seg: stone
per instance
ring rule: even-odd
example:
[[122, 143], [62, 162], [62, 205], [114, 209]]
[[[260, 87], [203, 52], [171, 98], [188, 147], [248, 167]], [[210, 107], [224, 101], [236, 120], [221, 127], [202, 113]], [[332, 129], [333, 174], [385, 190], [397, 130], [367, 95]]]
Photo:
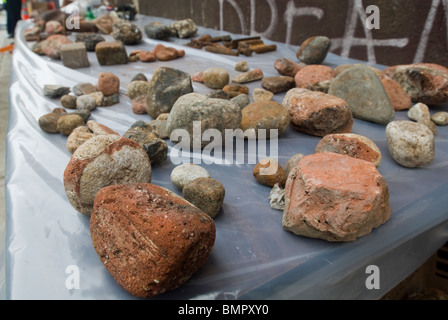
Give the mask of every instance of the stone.
[[109, 96], [118, 93], [120, 88], [120, 78], [113, 73], [109, 72], [101, 72], [99, 75], [98, 79], [98, 83], [97, 87], [99, 91], [101, 91], [104, 95], [105, 96]]
[[243, 84], [231, 83], [221, 88], [231, 97], [229, 98], [233, 98], [241, 94], [249, 94], [249, 87]]
[[425, 125], [417, 122], [401, 120], [389, 122], [386, 128], [386, 136], [389, 152], [395, 161], [402, 166], [410, 168], [421, 167], [425, 166], [431, 163], [435, 157], [435, 146], [434, 135], [430, 129]]
[[57, 129], [57, 124], [59, 117], [63, 114], [68, 113], [62, 108], [54, 108], [52, 112], [41, 116], [38, 120], [39, 127], [45, 132], [48, 133], [60, 133]]
[[211, 178], [207, 170], [201, 166], [195, 164], [185, 163], [180, 165], [179, 165], [174, 168], [171, 173], [170, 178], [172, 182], [178, 189], [183, 190], [185, 186], [186, 186], [198, 178]]
[[218, 67], [212, 67], [207, 69], [206, 69], [203, 74], [203, 82], [208, 88], [215, 89], [221, 89], [228, 84], [229, 84], [230, 77], [228, 72], [226, 69]]
[[356, 64], [346, 64], [338, 65], [338, 66], [334, 68], [335, 77], [337, 76], [344, 71], [350, 68], [358, 66], [365, 66], [369, 68], [372, 71], [379, 77], [381, 78], [383, 76], [383, 72], [382, 70], [372, 66], [359, 63], [354, 63]]
[[399, 111], [408, 110], [412, 107], [412, 101], [410, 97], [398, 83], [385, 75], [381, 75], [380, 79], [389, 98], [391, 104], [395, 111]]
[[235, 65], [234, 70], [240, 72], [247, 72], [249, 69], [247, 61], [243, 60], [242, 61], [238, 61]]
[[95, 19], [94, 23], [98, 30], [102, 33], [108, 35], [112, 32], [113, 28], [113, 19], [110, 15], [106, 14], [100, 16]]
[[379, 227], [390, 219], [391, 215], [388, 186], [384, 178], [372, 163], [344, 155], [333, 153], [318, 153], [303, 157], [289, 175], [285, 187], [285, 208], [283, 214], [282, 225], [284, 229], [299, 236], [321, 239], [330, 242], [351, 242], [369, 234], [375, 228]]
[[65, 95], [61, 97], [60, 101], [62, 106], [67, 109], [76, 109], [76, 101], [77, 97], [72, 95]]
[[64, 28], [59, 21], [52, 20], [45, 22], [45, 30], [43, 31], [49, 35], [55, 34], [59, 34], [63, 33], [64, 29]]
[[98, 43], [106, 41], [106, 39], [101, 35], [97, 33], [89, 32], [85, 33], [77, 33], [76, 35], [75, 42], [81, 42], [85, 44], [86, 50], [90, 52], [94, 52], [95, 48]]
[[75, 85], [72, 89], [73, 93], [77, 96], [79, 96], [89, 94], [95, 92], [99, 91], [98, 90], [96, 86], [90, 83], [82, 83]]
[[317, 65], [322, 63], [325, 59], [329, 50], [331, 45], [331, 41], [328, 37], [324, 36], [312, 36], [314, 37], [307, 38], [300, 46], [296, 53], [297, 58], [302, 62], [308, 64], [315, 64]]
[[186, 94], [193, 92], [193, 88], [191, 78], [189, 74], [177, 69], [166, 67], [158, 67], [149, 82], [149, 88], [147, 98], [147, 113], [154, 119], [162, 113], [169, 113], [173, 107], [174, 104], [178, 98]]
[[111, 129], [103, 124], [97, 122], [93, 120], [89, 120], [86, 124], [88, 128], [93, 134], [98, 135], [106, 135], [110, 134], [119, 135], [117, 132]]
[[66, 194], [72, 206], [81, 214], [90, 215], [92, 211], [95, 197], [97, 192], [108, 185], [121, 184], [150, 183], [152, 173], [150, 160], [141, 146], [136, 142], [132, 140], [112, 134], [113, 135], [97, 135], [86, 141], [74, 152], [64, 172], [63, 181]]
[[253, 175], [257, 182], [261, 184], [270, 187], [274, 187], [277, 183], [280, 187], [284, 187], [287, 178], [286, 174], [284, 170], [277, 160], [271, 157], [267, 157], [269, 158], [264, 158], [259, 161], [254, 167], [253, 171]]
[[331, 85], [331, 80], [325, 80], [320, 82], [319, 82], [313, 86], [311, 90], [316, 91], [322, 92], [324, 93], [328, 93], [330, 85]]
[[93, 97], [89, 95], [83, 95], [78, 97], [77, 97], [76, 101], [77, 109], [81, 111], [83, 110], [92, 111], [97, 107], [97, 104], [94, 98], [95, 97]]
[[304, 64], [306, 63], [297, 63], [289, 59], [285, 58], [279, 58], [274, 61], [274, 67], [280, 75], [286, 76], [295, 77], [298, 71], [299, 71], [308, 65]]
[[138, 115], [147, 114], [147, 100], [146, 96], [142, 95], [143, 96], [140, 96], [131, 100], [131, 104], [132, 112], [135, 114], [140, 114]]
[[240, 127], [243, 131], [253, 129], [257, 137], [260, 137], [260, 130], [264, 130], [266, 139], [270, 139], [272, 134], [271, 130], [277, 130], [275, 137], [281, 137], [290, 124], [290, 115], [287, 109], [281, 104], [275, 101], [257, 101], [250, 104], [243, 109]]
[[72, 131], [72, 133], [68, 136], [67, 140], [66, 145], [67, 150], [72, 154], [78, 149], [78, 147], [88, 140], [94, 136], [94, 132], [93, 134], [86, 126], [80, 126], [76, 128]]
[[204, 71], [201, 71], [197, 72], [197, 73], [193, 75], [192, 80], [192, 81], [200, 83], [203, 83], [203, 77]]
[[200, 209], [212, 218], [216, 218], [219, 213], [225, 198], [225, 189], [222, 183], [216, 179], [203, 177], [205, 178], [198, 178], [194, 180], [185, 186], [182, 190], [182, 194], [185, 199]]
[[207, 261], [213, 249], [216, 233], [214, 221], [205, 213], [179, 196], [169, 190], [153, 184], [140, 184], [124, 185], [107, 186], [98, 192], [90, 220], [90, 235], [93, 246], [99, 258], [112, 277], [121, 287], [134, 296], [141, 298], [152, 298], [180, 287], [190, 279]]
[[179, 20], [174, 22], [169, 25], [170, 30], [174, 30], [174, 34], [178, 37], [182, 39], [192, 37], [197, 34], [198, 28], [196, 24], [192, 19], [188, 18], [187, 19]]
[[58, 34], [53, 34], [55, 35], [51, 35], [44, 40], [39, 41], [34, 44], [32, 48], [32, 51], [40, 55], [45, 55], [52, 59], [57, 60], [61, 59], [61, 47], [65, 44], [69, 44], [74, 42], [66, 36]]
[[261, 69], [257, 68], [240, 74], [236, 76], [232, 79], [232, 83], [233, 82], [241, 84], [252, 82], [259, 80], [261, 80], [264, 76], [263, 72]]
[[287, 178], [293, 168], [298, 165], [299, 162], [304, 156], [301, 152], [290, 157], [287, 161], [284, 167], [284, 170]]
[[[220, 139], [224, 143], [226, 129], [233, 130], [238, 129], [241, 121], [241, 110], [237, 105], [228, 100], [220, 99], [208, 98], [204, 95], [197, 93], [190, 93], [179, 97], [173, 106], [167, 121], [167, 132], [169, 133], [171, 140], [178, 138], [176, 134], [173, 137], [173, 132], [177, 129], [183, 129], [182, 133], [188, 133], [189, 137], [183, 137], [183, 139], [190, 139], [190, 146], [194, 149], [203, 148], [211, 142], [202, 140], [203, 133], [209, 129], [215, 129], [213, 134], [220, 134], [220, 137], [214, 136], [214, 143], [220, 143], [215, 139]], [[195, 126], [195, 122], [200, 125], [200, 130]], [[182, 143], [186, 142], [182, 139]]]
[[99, 64], [103, 66], [126, 64], [128, 63], [128, 58], [125, 46], [121, 41], [106, 41], [96, 44], [95, 51]]
[[148, 81], [138, 80], [134, 80], [128, 85], [127, 92], [127, 96], [132, 100], [142, 96], [146, 97], [148, 93], [150, 85]]
[[296, 99], [299, 95], [306, 92], [308, 93], [311, 90], [300, 88], [293, 88], [286, 92], [286, 93], [282, 102], [283, 106], [289, 110], [290, 110], [292, 105], [290, 101]]
[[75, 69], [82, 68], [90, 67], [90, 63], [87, 55], [87, 51], [84, 43], [71, 43], [62, 45], [60, 50], [61, 52], [61, 58], [63, 65], [69, 68]]
[[280, 187], [279, 184], [275, 184], [270, 193], [268, 197], [270, 201], [270, 207], [274, 209], [283, 211], [284, 210], [285, 200], [285, 192], [284, 188]]
[[383, 71], [383, 74], [391, 78], [398, 83], [411, 98], [413, 102], [420, 102], [429, 105], [442, 105], [448, 102], [448, 68], [437, 64], [429, 63], [418, 63], [414, 64], [410, 64], [390, 66]]
[[87, 122], [91, 115], [91, 112], [89, 110], [85, 109], [83, 110], [79, 110], [69, 113], [72, 114], [76, 114], [80, 116], [84, 119], [85, 122]]
[[448, 124], [448, 112], [442, 111], [440, 112], [436, 112], [436, 113], [432, 115], [431, 119], [435, 124], [440, 126], [444, 126]]
[[143, 121], [137, 121], [126, 131], [123, 137], [128, 138], [135, 141], [144, 149], [148, 156], [150, 160], [152, 165], [158, 164], [163, 162], [167, 158], [168, 148], [166, 142], [153, 132], [152, 127]]
[[344, 133], [342, 134], [330, 134], [325, 136], [320, 140], [315, 149], [315, 153], [332, 152], [345, 155], [373, 163], [376, 167], [380, 166], [382, 159], [382, 153], [376, 144], [370, 139], [362, 135], [350, 133]]
[[142, 33], [138, 26], [130, 22], [131, 21], [122, 20], [117, 23], [113, 23], [112, 32], [109, 34], [117, 41], [121, 41], [125, 45], [134, 45], [140, 43], [142, 38]]
[[68, 87], [60, 85], [44, 85], [43, 93], [45, 97], [54, 98], [61, 98], [61, 97], [70, 93], [70, 87]]
[[131, 80], [131, 82], [136, 81], [148, 81], [147, 77], [142, 73], [137, 73]]
[[157, 60], [164, 61], [170, 61], [184, 56], [185, 55], [185, 51], [176, 49], [173, 47], [168, 47], [161, 44], [158, 44], [152, 51], [155, 56]]
[[167, 120], [161, 120], [159, 115], [158, 119], [152, 120], [148, 123], [148, 125], [150, 128], [152, 132], [153, 132], [162, 139], [168, 139], [170, 136], [167, 130]]
[[296, 85], [296, 87], [311, 90], [315, 90], [315, 87], [320, 83], [327, 80], [332, 80], [334, 77], [334, 72], [332, 68], [328, 66], [320, 65], [308, 65], [297, 72], [294, 78]]
[[269, 101], [273, 100], [274, 96], [274, 93], [265, 89], [259, 88], [255, 88], [253, 91], [252, 95], [254, 102], [261, 101]]
[[214, 98], [221, 99], [230, 100], [230, 97], [224, 90], [220, 89], [216, 89], [211, 91], [206, 94], [206, 97], [210, 98]]
[[264, 77], [262, 80], [261, 84], [263, 88], [275, 94], [285, 92], [295, 87], [296, 86], [294, 78], [289, 76], [273, 76], [271, 77]]
[[156, 119], [157, 120], [167, 120], [169, 116], [169, 113], [163, 113], [159, 115]]
[[97, 107], [102, 106], [104, 98], [104, 94], [100, 91], [98, 91], [88, 94], [89, 96], [93, 98]]
[[114, 94], [109, 96], [104, 96], [102, 106], [111, 106], [119, 103], [120, 102], [119, 97], [119, 93]]
[[298, 94], [285, 96], [283, 104], [289, 111], [291, 118], [291, 126], [297, 130], [311, 135], [323, 137], [328, 134], [335, 133], [351, 133], [353, 124], [353, 117], [348, 104], [342, 99], [332, 95], [316, 91], [308, 91], [300, 92]]
[[332, 80], [328, 93], [344, 100], [348, 103], [354, 117], [358, 119], [375, 123], [385, 125], [394, 119], [395, 114], [394, 109], [390, 102], [389, 98], [381, 82], [376, 74], [366, 66], [361, 65], [348, 68]]
[[250, 98], [247, 94], [239, 94], [233, 98], [229, 99], [241, 109], [239, 110], [242, 110], [251, 103]]
[[84, 120], [80, 115], [74, 114], [62, 114], [58, 119], [56, 127], [58, 132], [62, 134], [67, 136], [71, 134], [74, 129], [80, 126], [85, 126], [85, 124]]
[[139, 53], [139, 60], [142, 62], [153, 62], [157, 60], [157, 59], [154, 53], [149, 51], [143, 51]]
[[422, 103], [418, 103], [408, 110], [408, 117], [412, 120], [423, 124], [427, 126], [433, 133], [435, 136], [437, 133], [437, 127], [435, 123], [431, 120], [431, 115], [428, 106]]
[[166, 25], [162, 23], [155, 21], [156, 22], [151, 22], [145, 25], [144, 28], [145, 33], [148, 37], [149, 38], [159, 40], [168, 40], [171, 36], [172, 33], [170, 28]]

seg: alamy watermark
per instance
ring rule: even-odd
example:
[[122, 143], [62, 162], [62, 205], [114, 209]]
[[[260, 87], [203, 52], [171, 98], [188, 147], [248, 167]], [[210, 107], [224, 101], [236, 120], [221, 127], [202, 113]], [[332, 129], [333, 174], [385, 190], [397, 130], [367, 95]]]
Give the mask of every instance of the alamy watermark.
[[66, 277], [65, 285], [68, 290], [76, 289], [80, 289], [80, 271], [78, 266], [74, 265], [70, 265], [66, 267], [65, 273], [68, 274], [67, 279]]
[[66, 8], [65, 11], [69, 15], [66, 19], [65, 25], [68, 30], [71, 30], [76, 29], [74, 30], [80, 29], [80, 13], [79, 15], [80, 10], [79, 10], [78, 6], [69, 4]]
[[366, 14], [370, 14], [371, 15], [366, 18], [366, 28], [370, 30], [375, 29], [380, 29], [380, 11], [378, 6], [374, 5], [369, 5], [366, 9]]

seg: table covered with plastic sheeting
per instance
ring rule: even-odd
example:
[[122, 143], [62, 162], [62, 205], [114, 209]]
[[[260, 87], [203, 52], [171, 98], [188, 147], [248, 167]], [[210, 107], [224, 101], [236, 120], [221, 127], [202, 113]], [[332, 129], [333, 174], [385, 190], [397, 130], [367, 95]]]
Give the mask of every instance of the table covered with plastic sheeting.
[[[397, 164], [389, 154], [385, 133], [385, 126], [355, 119], [352, 132], [368, 137], [378, 145], [383, 157], [379, 171], [388, 183], [392, 213], [391, 219], [367, 235], [353, 242], [337, 243], [297, 236], [282, 229], [282, 211], [271, 208], [268, 197], [272, 189], [255, 182], [252, 171], [254, 166], [247, 154], [244, 163], [201, 163], [213, 177], [223, 184], [226, 192], [222, 209], [215, 219], [216, 239], [212, 252], [204, 266], [183, 285], [153, 299], [378, 299], [413, 272], [448, 240], [448, 127], [440, 127], [435, 139], [436, 157], [432, 163], [422, 168], [405, 168]], [[261, 68], [266, 76], [279, 75], [273, 65], [276, 58], [295, 59], [297, 47], [277, 43], [277, 51], [238, 57], [216, 54], [185, 46], [189, 39], [172, 38], [167, 42], [150, 39], [144, 34], [141, 44], [126, 47], [128, 53], [135, 49], [151, 50], [159, 43], [185, 50], [185, 57], [171, 61], [146, 63], [139, 62], [110, 66], [100, 66], [94, 52], [87, 52], [91, 67], [73, 70], [64, 67], [61, 61], [34, 54], [30, 49], [32, 43], [24, 41], [23, 32], [32, 22], [19, 22], [15, 45], [10, 88], [10, 117], [7, 137], [6, 172], [6, 207], [7, 221], [6, 248], [2, 248], [6, 266], [6, 299], [136, 299], [119, 286], [104, 267], [90, 242], [89, 217], [79, 213], [71, 206], [64, 191], [63, 174], [71, 156], [66, 147], [67, 137], [60, 134], [47, 134], [39, 128], [38, 118], [60, 106], [59, 100], [43, 97], [44, 84], [58, 84], [70, 87], [85, 82], [96, 84], [100, 72], [112, 72], [121, 79], [120, 103], [109, 107], [96, 107], [90, 118], [122, 134], [137, 120], [150, 121], [150, 116], [133, 114], [130, 100], [126, 95], [126, 87], [137, 73], [143, 72], [149, 80], [158, 66], [167, 66], [181, 70], [193, 75], [210, 67], [223, 67], [234, 77], [239, 73], [233, 69], [237, 61], [246, 60], [250, 68]], [[290, 127], [278, 140], [278, 160], [283, 166], [294, 153], [312, 154], [321, 138], [298, 132]], [[169, 152], [167, 160], [153, 167], [152, 182], [182, 195], [169, 179], [178, 159], [170, 154], [175, 144], [168, 140]], [[333, 67], [343, 64], [360, 62], [328, 54], [324, 64]], [[367, 286], [370, 271], [369, 266], [377, 266], [380, 288]], [[172, 22], [161, 18], [138, 16], [134, 23], [143, 28], [149, 21]], [[227, 33], [199, 27], [198, 34], [223, 35]], [[211, 90], [200, 83], [193, 82], [194, 91], [205, 94]], [[251, 92], [261, 86], [260, 80], [247, 84]], [[396, 112], [395, 119], [407, 119], [407, 112]], [[285, 93], [273, 96], [275, 101], [282, 102]], [[78, 276], [75, 286], [73, 281], [74, 274]], [[271, 148], [266, 145], [266, 156]]]

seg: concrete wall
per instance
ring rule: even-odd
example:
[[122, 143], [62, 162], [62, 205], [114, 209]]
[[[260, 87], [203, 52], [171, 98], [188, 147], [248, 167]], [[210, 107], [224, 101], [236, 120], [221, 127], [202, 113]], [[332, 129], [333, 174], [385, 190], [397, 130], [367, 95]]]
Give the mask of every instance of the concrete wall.
[[[191, 18], [199, 25], [229, 32], [247, 35], [261, 35], [272, 40], [296, 45], [300, 45], [306, 38], [316, 35], [326, 35], [332, 40], [331, 52], [347, 57], [355, 58], [370, 62], [388, 65], [417, 62], [431, 62], [448, 66], [447, 18], [448, 14], [448, 2], [444, 0], [133, 0], [138, 2], [139, 13], [173, 19]], [[379, 8], [379, 17], [372, 11], [366, 12], [366, 8], [373, 4]], [[370, 29], [366, 26], [373, 26], [379, 23], [379, 29]]]

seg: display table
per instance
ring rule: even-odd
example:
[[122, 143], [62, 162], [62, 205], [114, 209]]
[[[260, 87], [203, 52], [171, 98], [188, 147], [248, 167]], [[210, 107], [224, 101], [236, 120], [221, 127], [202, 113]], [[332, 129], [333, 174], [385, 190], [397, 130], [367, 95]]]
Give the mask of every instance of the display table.
[[[222, 210], [216, 218], [216, 242], [208, 261], [188, 282], [179, 288], [153, 299], [378, 299], [413, 272], [448, 240], [448, 127], [439, 127], [436, 139], [436, 157], [431, 164], [423, 168], [408, 169], [400, 166], [392, 159], [388, 151], [384, 126], [355, 119], [352, 133], [362, 134], [374, 141], [382, 151], [383, 159], [379, 171], [385, 178], [389, 187], [392, 218], [368, 235], [350, 243], [330, 243], [322, 240], [300, 237], [282, 229], [282, 211], [271, 209], [268, 197], [271, 189], [256, 182], [252, 174], [254, 163], [226, 164], [202, 164], [214, 178], [223, 183], [226, 193]], [[151, 50], [159, 43], [185, 50], [185, 57], [173, 61], [148, 63], [138, 62], [112, 66], [100, 66], [94, 52], [87, 53], [91, 67], [73, 70], [63, 66], [62, 62], [34, 54], [23, 37], [23, 32], [32, 22], [20, 21], [14, 50], [10, 92], [10, 117], [7, 137], [6, 188], [7, 231], [6, 246], [6, 285], [7, 299], [135, 299], [117, 284], [100, 261], [91, 243], [88, 217], [77, 212], [70, 204], [64, 191], [63, 174], [71, 156], [66, 147], [67, 137], [60, 134], [49, 134], [42, 131], [38, 124], [39, 117], [60, 106], [59, 100], [43, 97], [44, 84], [58, 84], [71, 87], [82, 82], [97, 83], [99, 72], [112, 72], [121, 78], [120, 104], [109, 107], [97, 107], [90, 118], [122, 134], [137, 120], [150, 121], [149, 115], [137, 115], [132, 112], [130, 99], [126, 95], [126, 88], [133, 77], [141, 71], [149, 78], [158, 66], [167, 66], [179, 69], [193, 75], [212, 66], [226, 68], [232, 78], [239, 73], [233, 69], [237, 61], [246, 60], [251, 68], [261, 68], [266, 76], [278, 75], [273, 65], [275, 59], [283, 57], [295, 60], [296, 47], [279, 44], [275, 52], [235, 57], [216, 54], [183, 46], [190, 40], [174, 38], [169, 42], [155, 41], [144, 36], [140, 45], [127, 46], [128, 53], [136, 48]], [[279, 161], [282, 165], [295, 153], [312, 154], [320, 138], [298, 132], [290, 127], [278, 141]], [[153, 167], [152, 183], [182, 194], [171, 182], [170, 173], [175, 166], [169, 154], [165, 162]], [[365, 272], [369, 265], [376, 265], [380, 273], [380, 289], [370, 289], [365, 285], [369, 274]], [[324, 63], [330, 66], [358, 62], [329, 54]], [[170, 22], [164, 19], [139, 16], [135, 22], [142, 29], [150, 21]], [[205, 94], [211, 90], [200, 83], [194, 83], [194, 91]], [[216, 35], [229, 33], [199, 28], [198, 36], [208, 33]], [[79, 288], [70, 283], [75, 271], [79, 274]], [[258, 81], [248, 84], [251, 93], [262, 84]], [[397, 112], [395, 119], [407, 119], [407, 112]], [[281, 103], [285, 94], [276, 94], [273, 99]], [[167, 140], [170, 150], [175, 144]]]

